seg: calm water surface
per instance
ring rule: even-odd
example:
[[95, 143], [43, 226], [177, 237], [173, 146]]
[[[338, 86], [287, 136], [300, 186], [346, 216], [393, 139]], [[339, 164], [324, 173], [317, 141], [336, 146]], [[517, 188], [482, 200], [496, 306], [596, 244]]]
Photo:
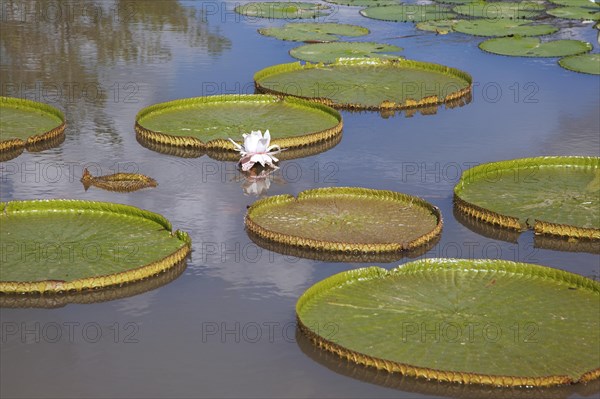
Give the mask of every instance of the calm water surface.
[[[69, 124], [63, 145], [40, 153], [26, 153], [0, 165], [1, 201], [17, 199], [66, 198], [120, 202], [161, 213], [177, 228], [191, 233], [193, 252], [182, 275], [167, 285], [135, 296], [91, 304], [73, 304], [51, 309], [2, 309], [1, 397], [337, 397], [372, 398], [481, 397], [486, 392], [404, 379], [358, 367], [318, 351], [295, 334], [294, 303], [307, 287], [333, 274], [369, 264], [332, 263], [288, 257], [256, 247], [243, 230], [243, 215], [256, 196], [244, 194], [245, 183], [233, 164], [207, 158], [182, 158], [153, 152], [137, 143], [133, 127], [136, 112], [151, 104], [178, 98], [223, 93], [253, 93], [252, 76], [256, 71], [272, 64], [294, 61], [287, 52], [297, 44], [260, 36], [256, 28], [281, 25], [284, 21], [249, 19], [233, 14], [234, 2], [177, 2], [165, 1], [79, 2], [3, 1], [0, 43], [2, 94], [43, 101], [64, 109]], [[341, 143], [325, 153], [282, 163], [268, 190], [270, 195], [328, 186], [358, 186], [394, 190], [421, 196], [442, 209], [445, 225], [440, 242], [422, 257], [498, 258], [548, 265], [595, 278], [600, 274], [599, 255], [535, 248], [532, 233], [526, 233], [510, 242], [474, 232], [456, 219], [452, 210], [452, 190], [462, 170], [478, 163], [541, 155], [600, 155], [599, 77], [561, 70], [554, 59], [527, 59], [489, 55], [476, 48], [480, 39], [458, 34], [440, 36], [415, 30], [412, 25], [375, 21], [360, 17], [357, 8], [335, 7], [336, 13], [324, 21], [362, 24], [373, 31], [363, 40], [382, 41], [402, 47], [407, 58], [441, 63], [468, 71], [474, 78], [473, 102], [457, 109], [439, 109], [435, 115], [381, 117], [379, 113], [343, 113], [345, 127]], [[79, 181], [84, 165], [94, 174], [135, 171], [155, 177], [159, 187], [128, 194], [110, 193], [92, 187], [86, 192]], [[596, 32], [589, 24], [569, 23], [556, 37], [584, 39], [597, 45]], [[597, 395], [600, 388], [596, 384], [585, 389], [568, 388], [536, 393], [540, 397], [585, 397]], [[411, 259], [402, 259], [381, 266], [391, 268]], [[523, 392], [506, 392], [498, 397], [515, 397]]]

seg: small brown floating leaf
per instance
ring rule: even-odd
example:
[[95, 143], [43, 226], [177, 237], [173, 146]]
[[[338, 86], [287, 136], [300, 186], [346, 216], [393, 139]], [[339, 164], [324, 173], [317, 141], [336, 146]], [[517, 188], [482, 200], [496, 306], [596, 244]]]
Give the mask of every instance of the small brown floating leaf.
[[92, 176], [86, 168], [83, 172], [81, 180], [86, 191], [91, 185], [108, 191], [127, 192], [131, 192], [150, 187], [155, 187], [159, 184], [152, 178], [141, 174], [127, 173], [118, 173], [110, 175], [98, 176], [96, 177]]

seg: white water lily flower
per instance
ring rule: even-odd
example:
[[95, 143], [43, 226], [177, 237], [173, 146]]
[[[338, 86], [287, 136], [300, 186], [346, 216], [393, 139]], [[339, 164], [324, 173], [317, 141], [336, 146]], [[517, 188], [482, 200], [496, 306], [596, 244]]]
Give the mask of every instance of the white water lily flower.
[[229, 139], [235, 147], [235, 150], [240, 152], [241, 158], [239, 162], [243, 171], [247, 171], [258, 162], [264, 167], [267, 165], [276, 169], [279, 168], [273, 163], [279, 161], [274, 155], [282, 151], [279, 145], [270, 145], [271, 136], [268, 129], [265, 131], [264, 136], [260, 130], [257, 131], [253, 131], [249, 134], [243, 134], [244, 141], [243, 145], [240, 145], [230, 138]]

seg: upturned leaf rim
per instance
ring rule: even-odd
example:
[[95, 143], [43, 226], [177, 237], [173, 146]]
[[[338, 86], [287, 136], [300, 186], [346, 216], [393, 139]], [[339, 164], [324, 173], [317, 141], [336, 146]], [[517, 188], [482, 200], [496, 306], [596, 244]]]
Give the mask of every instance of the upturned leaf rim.
[[[359, 256], [363, 254], [378, 257], [384, 257], [388, 254], [411, 253], [439, 238], [443, 227], [443, 219], [439, 208], [420, 198], [412, 195], [386, 190], [381, 190], [358, 187], [326, 187], [302, 191], [295, 197], [288, 194], [267, 197], [256, 201], [248, 208], [244, 219], [246, 228], [249, 235], [259, 238], [256, 242], [267, 242], [294, 247], [301, 250], [292, 252], [300, 256], [305, 250], [325, 252], [331, 254], [342, 254]], [[428, 211], [438, 221], [432, 230], [410, 241], [402, 243], [398, 242], [392, 243], [354, 243], [324, 240], [276, 232], [268, 229], [253, 220], [253, 213], [276, 204], [289, 203], [309, 198], [328, 198], [342, 196], [358, 200], [373, 198], [404, 203], [410, 203]]]
[[435, 380], [439, 382], [501, 387], [548, 387], [590, 382], [600, 378], [600, 368], [587, 371], [576, 380], [566, 375], [531, 376], [533, 377], [484, 374], [468, 371], [437, 369], [413, 365], [376, 357], [355, 351], [324, 337], [302, 321], [303, 308], [308, 303], [333, 288], [366, 280], [383, 279], [390, 276], [407, 275], [418, 273], [431, 273], [442, 270], [457, 270], [470, 272], [493, 271], [558, 281], [600, 294], [600, 283], [582, 276], [562, 270], [540, 265], [502, 260], [477, 259], [429, 258], [406, 263], [390, 270], [375, 266], [348, 270], [331, 276], [312, 285], [298, 299], [295, 308], [296, 318], [298, 329], [316, 346], [351, 362], [408, 377]]
[[[454, 104], [469, 96], [472, 90], [472, 76], [464, 71], [444, 65], [400, 58], [388, 59], [374, 58], [339, 58], [335, 62], [326, 64], [306, 62], [303, 64], [299, 61], [290, 63], [278, 64], [267, 67], [255, 73], [254, 77], [255, 87], [258, 92], [308, 100], [322, 104], [336, 109], [359, 110], [376, 110], [380, 111], [395, 110], [401, 110], [437, 106], [444, 104]], [[375, 66], [403, 68], [413, 68], [446, 74], [464, 81], [467, 85], [466, 87], [446, 95], [445, 98], [440, 98], [436, 95], [424, 97], [419, 100], [408, 99], [401, 103], [385, 100], [376, 106], [370, 106], [365, 104], [338, 102], [326, 97], [315, 97], [299, 95], [293, 95], [266, 87], [259, 82], [263, 79], [269, 78], [283, 73], [322, 68], [335, 68], [340, 66], [362, 66], [371, 67]]]
[[216, 159], [238, 160], [239, 156], [231, 142], [225, 139], [214, 139], [205, 142], [196, 137], [188, 136], [177, 136], [151, 130], [143, 127], [143, 119], [155, 113], [170, 109], [175, 109], [199, 107], [204, 104], [227, 103], [276, 103], [281, 102], [317, 111], [332, 116], [337, 120], [337, 124], [327, 129], [291, 137], [280, 138], [274, 137], [270, 143], [291, 150], [309, 148], [313, 146], [320, 146], [329, 142], [335, 142], [341, 135], [343, 124], [342, 116], [338, 111], [325, 105], [298, 98], [266, 94], [229, 94], [178, 99], [151, 105], [139, 111], [135, 119], [136, 140], [149, 149], [157, 148], [163, 152], [167, 152], [168, 147], [175, 147], [172, 151], [175, 155], [180, 152], [176, 148], [185, 149], [186, 157], [194, 157], [206, 154]]
[[154, 222], [161, 228], [169, 232], [172, 237], [180, 242], [179, 248], [161, 259], [127, 270], [115, 273], [80, 278], [68, 281], [58, 280], [12, 281], [0, 280], [0, 294], [20, 294], [27, 293], [50, 294], [60, 294], [72, 292], [79, 292], [103, 288], [116, 287], [126, 284], [143, 280], [163, 273], [183, 261], [191, 251], [191, 239], [188, 233], [179, 230], [173, 231], [171, 223], [162, 215], [132, 206], [108, 202], [67, 199], [53, 199], [49, 200], [17, 200], [6, 202], [0, 202], [0, 218], [8, 217], [12, 214], [25, 214], [29, 213], [38, 214], [46, 212], [51, 213], [66, 212], [106, 213], [144, 219]]
[[594, 168], [600, 169], [600, 157], [572, 156], [543, 156], [500, 161], [480, 164], [464, 171], [454, 189], [454, 206], [457, 211], [474, 219], [495, 226], [519, 232], [532, 228], [536, 235], [543, 235], [591, 240], [600, 240], [600, 229], [583, 227], [535, 219], [532, 226], [523, 223], [516, 215], [502, 214], [469, 202], [461, 198], [461, 194], [466, 186], [475, 180], [486, 176], [491, 172], [509, 171], [521, 168], [536, 167], [568, 166]]
[[0, 140], [0, 162], [12, 159], [19, 155], [26, 149], [32, 152], [37, 152], [55, 147], [64, 141], [64, 131], [66, 127], [66, 121], [63, 112], [57, 108], [44, 103], [31, 100], [14, 97], [0, 96], [0, 108], [19, 108], [30, 109], [42, 112], [59, 119], [61, 123], [50, 130], [28, 136], [26, 140], [19, 138], [9, 138], [5, 140]]

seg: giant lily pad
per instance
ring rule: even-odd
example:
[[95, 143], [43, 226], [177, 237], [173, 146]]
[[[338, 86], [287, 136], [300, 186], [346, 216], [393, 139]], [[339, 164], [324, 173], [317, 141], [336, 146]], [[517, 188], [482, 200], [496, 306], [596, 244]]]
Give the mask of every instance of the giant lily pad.
[[43, 201], [13, 201], [0, 204], [2, 229], [0, 233], [2, 264], [0, 268], [0, 293], [57, 293], [69, 291], [80, 291], [104, 287], [117, 286], [163, 273], [183, 260], [190, 251], [191, 241], [186, 233], [178, 231], [172, 232], [171, 224], [163, 217], [154, 213], [130, 206], [108, 203], [73, 200], [47, 200]]
[[559, 5], [577, 7], [599, 7], [598, 3], [594, 1], [594, 2], [590, 0], [547, 0], [551, 3], [553, 3]]
[[44, 295], [23, 295], [23, 293], [12, 293], [0, 295], [0, 308], [58, 308], [63, 307], [69, 304], [89, 304], [110, 301], [135, 296], [158, 288], [167, 285], [182, 275], [186, 268], [186, 261], [182, 260], [167, 270], [155, 276], [123, 285], [115, 286], [99, 289], [80, 291], [67, 291], [54, 294], [44, 293]]
[[589, 43], [577, 40], [554, 40], [545, 42], [541, 42], [539, 38], [531, 37], [505, 37], [489, 39], [484, 41], [478, 46], [483, 50], [495, 54], [511, 56], [532, 57], [561, 57], [585, 53], [590, 51], [592, 47]]
[[600, 377], [600, 283], [568, 272], [536, 265], [496, 260], [427, 259], [409, 263], [391, 270], [374, 267], [352, 270], [332, 276], [310, 287], [298, 300], [296, 310], [299, 328], [317, 345], [353, 362], [404, 375], [464, 384], [479, 384], [499, 386], [549, 386], [591, 381]]
[[329, 42], [339, 40], [339, 36], [357, 37], [369, 34], [369, 29], [356, 25], [332, 23], [316, 23], [289, 23], [281, 27], [274, 27], [262, 28], [258, 30], [260, 34], [277, 38], [282, 40], [308, 42]]
[[428, 251], [432, 250], [439, 241], [440, 235], [436, 236], [430, 241], [416, 248], [402, 251], [388, 252], [367, 252], [359, 250], [337, 251], [318, 251], [309, 246], [296, 246], [279, 243], [267, 238], [264, 238], [248, 230], [247, 232], [250, 239], [259, 246], [269, 251], [276, 252], [291, 257], [311, 259], [325, 262], [366, 263], [388, 263], [397, 261], [403, 258], [416, 258], [425, 255]]
[[534, 2], [477, 2], [479, 3], [459, 5], [455, 6], [452, 10], [456, 13], [473, 17], [492, 19], [521, 19], [532, 19], [538, 16], [546, 8], [542, 4]]
[[[336, 353], [329, 352], [320, 348], [297, 327], [295, 336], [295, 340], [300, 350], [311, 360], [337, 374], [372, 385], [376, 385], [395, 390], [402, 391], [401, 395], [412, 397], [406, 393], [414, 393], [424, 397], [472, 399], [562, 399], [573, 397], [591, 398], [600, 391], [600, 380], [598, 379], [582, 384], [563, 385], [548, 387], [492, 387], [485, 385], [446, 383], [408, 376], [397, 373], [390, 373], [340, 358]], [[332, 324], [327, 324], [321, 330], [328, 329], [320, 335], [334, 335], [337, 327]]]
[[331, 12], [331, 8], [320, 4], [303, 2], [252, 2], [241, 5], [235, 6], [235, 12], [251, 17], [256, 17], [274, 19], [297, 19], [316, 18], [327, 15]]
[[448, 4], [457, 5], [473, 3], [477, 2], [481, 2], [481, 0], [434, 0], [435, 2], [444, 4]]
[[397, 5], [378, 7], [371, 7], [360, 11], [360, 14], [366, 17], [380, 20], [400, 22], [418, 22], [449, 19], [453, 18], [455, 15], [449, 8], [442, 5], [428, 5], [406, 4]]
[[359, 57], [364, 58], [368, 57], [387, 58], [398, 58], [398, 55], [384, 54], [391, 52], [398, 52], [404, 50], [400, 47], [386, 44], [369, 42], [334, 42], [332, 43], [319, 43], [303, 45], [290, 50], [290, 55], [298, 59], [313, 62], [333, 63], [339, 58], [346, 58]]
[[464, 172], [459, 182], [455, 187], [455, 205], [460, 211], [485, 222], [516, 230], [522, 230], [529, 226], [534, 228], [536, 234], [542, 234], [600, 240], [600, 157], [537, 157], [482, 164]]
[[248, 133], [253, 130], [269, 130], [273, 139], [271, 143], [280, 145], [282, 148], [295, 149], [311, 145], [318, 145], [334, 139], [341, 134], [342, 122], [339, 112], [326, 106], [295, 98], [284, 98], [268, 95], [221, 95], [177, 100], [153, 105], [142, 110], [138, 114], [135, 127], [139, 142], [150, 147], [154, 144], [174, 146], [208, 152], [210, 156], [220, 157], [223, 151], [228, 152], [235, 159], [239, 158], [228, 138], [236, 140], [241, 139], [243, 133]]
[[434, 32], [438, 34], [447, 34], [453, 31], [454, 25], [460, 20], [454, 19], [450, 19], [446, 20], [441, 20], [425, 21], [417, 23], [415, 26], [418, 30], [430, 31]]
[[395, 192], [360, 188], [324, 188], [304, 191], [299, 194], [297, 199], [289, 195], [282, 195], [266, 198], [256, 202], [248, 209], [245, 221], [248, 231], [263, 239], [280, 244], [318, 251], [356, 253], [396, 253], [413, 250], [430, 242], [440, 234], [442, 227], [442, 220], [438, 209], [420, 198]]
[[586, 7], [575, 7], [570, 6], [566, 7], [560, 7], [549, 10], [547, 10], [547, 14], [551, 15], [555, 17], [567, 19], [588, 20], [600, 20], [600, 12], [598, 6]]
[[64, 140], [65, 118], [61, 111], [49, 105], [29, 100], [9, 97], [0, 97], [0, 161], [5, 161], [19, 155], [25, 147], [31, 151], [40, 151], [58, 145]]
[[453, 103], [467, 97], [471, 92], [472, 79], [470, 75], [460, 70], [436, 64], [400, 59], [355, 58], [357, 59], [340, 59], [334, 63], [327, 65], [306, 63], [304, 66], [299, 63], [281, 64], [266, 68], [256, 73], [254, 77], [257, 89], [263, 92], [307, 98], [338, 108], [383, 110], [390, 109], [402, 109], [433, 106], [444, 103]]
[[402, 2], [399, 0], [323, 0], [329, 3], [348, 6], [369, 7], [373, 7], [393, 5], [397, 5]]
[[[184, 158], [197, 158], [209, 154], [211, 158], [222, 161], [236, 162], [240, 160], [240, 156], [238, 152], [224, 151], [207, 151], [202, 147], [178, 146], [160, 143], [145, 139], [138, 134], [137, 141], [143, 146], [151, 150], [162, 154]], [[342, 138], [341, 131], [340, 134], [335, 135], [331, 139], [307, 146], [300, 147], [288, 148], [277, 155], [277, 158], [282, 161], [311, 156], [327, 151], [339, 144]]]
[[558, 62], [560, 66], [566, 69], [578, 72], [597, 75], [600, 75], [600, 54], [595, 53], [593, 54], [586, 54], [570, 56], [562, 58]]
[[455, 30], [462, 33], [480, 36], [534, 36], [545, 35], [557, 32], [558, 28], [548, 24], [533, 24], [532, 20], [490, 19], [476, 19], [474, 20], [465, 20], [459, 21], [451, 27]]

